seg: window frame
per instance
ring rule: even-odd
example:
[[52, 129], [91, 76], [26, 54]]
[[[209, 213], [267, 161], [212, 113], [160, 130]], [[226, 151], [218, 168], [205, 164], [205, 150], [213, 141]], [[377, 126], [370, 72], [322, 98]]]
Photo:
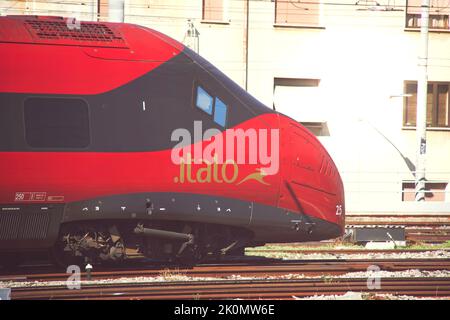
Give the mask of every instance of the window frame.
[[[23, 135], [25, 143], [30, 149], [35, 150], [85, 150], [89, 148], [92, 144], [92, 135], [91, 118], [91, 114], [90, 105], [87, 100], [81, 97], [71, 97], [49, 96], [29, 96], [24, 98], [22, 102], [22, 109], [23, 131]], [[83, 102], [86, 107], [87, 115], [87, 126], [88, 134], [87, 144], [81, 146], [33, 146], [27, 138], [27, 131], [26, 108], [26, 103], [31, 99], [66, 100], [78, 100]]]
[[[432, 85], [431, 86], [432, 90], [432, 106], [431, 123], [430, 125], [426, 125], [427, 130], [431, 129], [450, 130], [450, 82], [442, 81], [428, 81], [428, 86]], [[447, 125], [439, 125], [439, 94], [438, 87], [441, 85], [447, 85], [447, 105], [446, 109], [447, 113]], [[408, 100], [410, 97], [408, 96], [407, 87], [409, 85], [418, 85], [417, 81], [412, 81], [408, 80], [404, 82], [404, 86], [403, 113], [402, 122], [403, 128], [407, 129], [411, 129], [416, 128], [416, 120], [414, 120], [414, 124], [407, 124], [408, 104]], [[428, 99], [427, 101], [427, 115], [428, 113]], [[417, 111], [417, 103], [415, 106], [416, 113]], [[415, 94], [417, 100], [417, 88]], [[428, 95], [428, 89], [427, 91], [427, 97]]]
[[[449, 182], [444, 180], [435, 180], [431, 181], [425, 181], [425, 202], [436, 202], [440, 203], [447, 202], [447, 195], [449, 186]], [[415, 181], [409, 180], [403, 180], [401, 183], [401, 202], [412, 202], [415, 200], [407, 200], [406, 194], [415, 194]], [[429, 198], [433, 198], [435, 193], [442, 195], [442, 199], [436, 200], [432, 200]], [[440, 185], [444, 186], [444, 188], [436, 188]]]
[[312, 133], [314, 136], [319, 137], [325, 137], [330, 136], [328, 125], [326, 121], [320, 122], [314, 122], [308, 121], [302, 122], [304, 121], [299, 121], [299, 123]]
[[[429, 29], [432, 33], [433, 31], [440, 32], [450, 32], [450, 12], [446, 14], [440, 14], [430, 10], [429, 15], [429, 19], [428, 23], [429, 25]], [[410, 19], [417, 20], [421, 19], [421, 13], [413, 13], [409, 12], [410, 7], [409, 4], [410, 0], [406, 0], [405, 7], [405, 23], [404, 25], [406, 30], [411, 31], [420, 31], [421, 26], [420, 28], [419, 24], [418, 26], [409, 25], [408, 22]], [[433, 27], [432, 25], [433, 17], [442, 17], [446, 18], [446, 24], [442, 27]], [[430, 9], [434, 9], [431, 6]]]
[[205, 4], [206, 0], [202, 0], [202, 6], [201, 10], [202, 12], [201, 19], [201, 23], [218, 24], [223, 24], [225, 25], [230, 23], [228, 19], [228, 9], [227, 11], [228, 5], [228, 0], [222, 0], [222, 19], [216, 20], [218, 19], [209, 19], [205, 18], [205, 8], [206, 8]]
[[[279, 9], [278, 7], [278, 3], [284, 0], [273, 0], [274, 4], [274, 27], [289, 28], [300, 28], [321, 29], [325, 29], [325, 28], [322, 24], [322, 14], [323, 10], [322, 5], [323, 5], [322, 0], [315, 4], [319, 5], [318, 6], [317, 23], [313, 24], [312, 24], [305, 22], [287, 22], [277, 21], [278, 13]], [[310, 10], [308, 9], [307, 8], [306, 12]], [[301, 4], [301, 2], [298, 3]], [[309, 3], [312, 4], [314, 3]]]

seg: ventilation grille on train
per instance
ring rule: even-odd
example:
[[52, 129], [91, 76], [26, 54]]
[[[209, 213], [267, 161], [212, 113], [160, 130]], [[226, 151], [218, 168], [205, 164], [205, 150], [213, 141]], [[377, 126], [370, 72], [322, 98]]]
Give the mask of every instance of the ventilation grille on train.
[[46, 212], [28, 213], [14, 212], [0, 213], [0, 240], [38, 240], [46, 238], [50, 221], [50, 214]]
[[324, 157], [322, 157], [321, 165], [320, 168], [319, 173], [324, 174], [322, 175], [334, 176], [332, 177], [336, 176], [336, 170], [332, 164]]
[[29, 30], [33, 33], [35, 37], [41, 40], [55, 40], [66, 41], [102, 43], [102, 44], [123, 46], [125, 42], [121, 35], [114, 31], [107, 25], [99, 23], [92, 23], [78, 22], [74, 21], [72, 25], [69, 21], [57, 21], [35, 20], [27, 20], [26, 24]]

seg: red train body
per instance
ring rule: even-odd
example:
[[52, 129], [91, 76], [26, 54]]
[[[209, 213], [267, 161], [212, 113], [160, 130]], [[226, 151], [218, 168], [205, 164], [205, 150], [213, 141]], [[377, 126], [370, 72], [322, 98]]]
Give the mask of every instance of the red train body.
[[[297, 122], [264, 106], [201, 57], [171, 38], [148, 28], [129, 24], [85, 22], [77, 23], [60, 17], [8, 16], [0, 19], [0, 254], [52, 249], [59, 258], [86, 257], [93, 259], [121, 259], [134, 252], [157, 258], [184, 259], [214, 254], [237, 252], [245, 247], [271, 242], [298, 242], [333, 238], [342, 234], [345, 210], [343, 184], [333, 161], [316, 137]], [[180, 141], [182, 134], [189, 134], [191, 141]], [[174, 154], [180, 154], [179, 162], [174, 161]]]

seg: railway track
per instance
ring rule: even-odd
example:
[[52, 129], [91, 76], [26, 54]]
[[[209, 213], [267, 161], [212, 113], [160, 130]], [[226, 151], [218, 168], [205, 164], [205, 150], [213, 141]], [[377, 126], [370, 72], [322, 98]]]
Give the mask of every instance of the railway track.
[[[345, 254], [396, 254], [409, 253], [413, 254], [437, 251], [436, 249], [431, 250], [417, 249], [361, 249], [311, 249], [296, 249], [295, 247], [288, 249], [250, 249], [245, 252], [252, 253], [287, 253], [310, 254], [328, 254], [338, 256]], [[439, 251], [446, 252], [450, 252], [450, 249], [440, 249]], [[305, 247], [301, 245], [301, 243], [300, 246]]]
[[[135, 263], [129, 267], [113, 268], [96, 267], [92, 275], [92, 281], [82, 281], [81, 290], [68, 290], [65, 283], [69, 275], [63, 272], [47, 272], [36, 269], [21, 269], [11, 274], [0, 274], [0, 285], [12, 282], [16, 284], [12, 289], [12, 299], [190, 299], [292, 299], [317, 295], [340, 295], [350, 291], [383, 294], [407, 295], [419, 297], [450, 297], [450, 276], [441, 273], [439, 277], [407, 277], [412, 275], [405, 271], [412, 270], [427, 271], [434, 276], [433, 271], [450, 271], [450, 258], [402, 259], [349, 259], [305, 260], [286, 260], [246, 257], [249, 259], [236, 259], [221, 263], [201, 264], [190, 268], [167, 265], [150, 265], [143, 263]], [[369, 291], [367, 283], [367, 271], [370, 266], [377, 266], [379, 270], [404, 273], [398, 278], [389, 277], [381, 279], [381, 287]], [[398, 250], [377, 250], [377, 251], [398, 253]], [[81, 273], [81, 280], [86, 280], [86, 273]], [[352, 272], [364, 272], [356, 277]], [[298, 250], [284, 250], [288, 251], [304, 251]], [[363, 250], [348, 250], [354, 252]], [[416, 252], [421, 250], [407, 250]]]
[[[413, 269], [423, 271], [450, 270], [450, 259], [363, 259], [341, 260], [275, 260], [269, 259], [269, 261], [217, 264], [198, 265], [191, 268], [167, 267], [162, 268], [149, 266], [145, 267], [117, 268], [110, 270], [100, 269], [92, 273], [92, 280], [98, 280], [137, 277], [171, 277], [175, 276], [225, 278], [233, 276], [250, 277], [279, 277], [294, 274], [308, 276], [325, 276], [340, 275], [352, 272], [362, 272], [375, 265], [385, 271], [403, 271]], [[42, 281], [65, 281], [69, 274], [58, 273], [0, 274], [0, 282], [12, 281], [19, 282]], [[86, 273], [81, 273], [82, 279], [86, 279]]]
[[426, 297], [450, 297], [450, 278], [385, 278], [381, 280], [379, 288], [368, 289], [367, 279], [335, 279], [331, 280], [315, 279], [280, 280], [224, 281], [212, 281], [178, 282], [145, 284], [93, 285], [84, 286], [79, 290], [69, 290], [64, 287], [26, 288], [14, 289], [12, 293], [12, 299], [91, 299], [95, 300], [110, 299], [236, 299], [292, 299], [317, 295], [340, 295], [349, 291], [392, 294]]

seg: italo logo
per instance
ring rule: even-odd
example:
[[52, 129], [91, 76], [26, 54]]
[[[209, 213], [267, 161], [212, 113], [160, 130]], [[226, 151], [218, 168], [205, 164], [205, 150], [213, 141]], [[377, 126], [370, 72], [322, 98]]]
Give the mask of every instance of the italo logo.
[[[172, 132], [171, 141], [179, 142], [172, 148], [171, 159], [173, 163], [179, 166], [179, 174], [173, 178], [175, 183], [225, 183], [238, 185], [250, 181], [255, 181], [265, 185], [270, 185], [264, 180], [265, 176], [277, 174], [279, 169], [279, 129], [228, 129], [224, 132], [214, 128], [208, 129], [203, 132], [201, 121], [194, 121], [193, 136], [188, 129], [178, 128]], [[243, 176], [239, 172], [240, 165], [256, 165], [254, 171]]]

